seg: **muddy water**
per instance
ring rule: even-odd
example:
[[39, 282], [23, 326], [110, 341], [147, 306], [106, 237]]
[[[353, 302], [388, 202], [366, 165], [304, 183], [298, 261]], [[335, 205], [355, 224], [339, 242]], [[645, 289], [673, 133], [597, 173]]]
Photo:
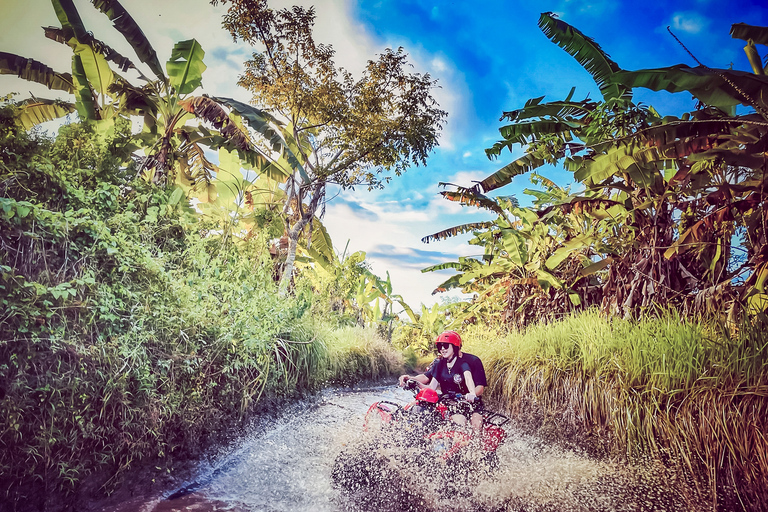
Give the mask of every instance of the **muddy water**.
[[[113, 512], [229, 511], [234, 512], [269, 511], [345, 512], [373, 510], [377, 512], [407, 510], [423, 512], [431, 510], [525, 511], [656, 511], [705, 510], [706, 506], [688, 503], [678, 487], [673, 487], [674, 477], [654, 467], [634, 467], [590, 459], [581, 454], [548, 446], [536, 438], [512, 430], [499, 451], [499, 469], [447, 494], [439, 482], [433, 482], [416, 468], [395, 468], [394, 477], [375, 488], [367, 487], [352, 490], [335, 488], [331, 476], [334, 463], [340, 453], [353, 451], [367, 441], [360, 425], [368, 406], [379, 399], [406, 404], [411, 398], [411, 394], [393, 387], [355, 390], [328, 390], [311, 406], [301, 406], [243, 439], [238, 449], [209, 467], [201, 468], [197, 477], [182, 488], [157, 497], [125, 503]], [[387, 465], [380, 459], [372, 459], [372, 464]]]

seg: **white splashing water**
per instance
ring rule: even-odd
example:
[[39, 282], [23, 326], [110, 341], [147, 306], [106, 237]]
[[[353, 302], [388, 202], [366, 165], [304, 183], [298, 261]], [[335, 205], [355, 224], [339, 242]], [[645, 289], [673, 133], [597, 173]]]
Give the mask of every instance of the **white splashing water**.
[[[422, 453], [399, 453], [397, 448], [380, 447], [371, 450], [370, 437], [362, 428], [364, 415], [371, 403], [384, 400], [405, 404], [412, 398], [410, 394], [393, 386], [385, 389], [327, 390], [314, 405], [293, 408], [268, 427], [243, 438], [238, 449], [215, 467], [201, 472], [192, 492], [173, 499], [153, 498], [140, 504], [132, 503], [130, 509], [143, 512], [212, 511], [244, 512], [259, 511], [323, 512], [388, 511], [486, 511], [490, 512], [589, 511], [707, 511], [708, 505], [687, 503], [670, 472], [652, 464], [642, 467], [592, 459], [582, 454], [548, 445], [536, 438], [513, 430], [498, 451], [499, 467], [490, 473], [442, 464]], [[364, 461], [366, 474], [375, 475], [358, 485], [334, 485], [332, 474], [335, 462], [351, 454]]]

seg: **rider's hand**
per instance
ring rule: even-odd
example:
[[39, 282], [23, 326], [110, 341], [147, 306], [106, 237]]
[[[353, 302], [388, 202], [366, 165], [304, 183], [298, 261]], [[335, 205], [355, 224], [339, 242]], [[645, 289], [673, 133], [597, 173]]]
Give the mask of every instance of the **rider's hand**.
[[406, 382], [410, 379], [410, 376], [408, 375], [401, 375], [399, 378], [399, 385], [400, 387], [404, 387]]
[[477, 396], [473, 393], [467, 393], [464, 397], [467, 402], [472, 403], [477, 399]]

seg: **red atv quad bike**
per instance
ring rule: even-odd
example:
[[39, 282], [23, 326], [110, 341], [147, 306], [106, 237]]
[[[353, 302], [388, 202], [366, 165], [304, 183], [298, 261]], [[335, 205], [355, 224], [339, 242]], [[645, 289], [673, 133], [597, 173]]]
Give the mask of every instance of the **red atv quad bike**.
[[497, 449], [505, 440], [508, 434], [502, 427], [510, 420], [505, 415], [488, 411], [483, 413], [484, 419], [480, 443], [473, 442], [469, 426], [459, 426], [449, 419], [447, 403], [451, 400], [463, 400], [462, 396], [439, 394], [430, 388], [419, 390], [415, 381], [410, 381], [406, 388], [413, 392], [415, 400], [405, 406], [385, 399], [372, 404], [366, 413], [363, 425], [365, 432], [361, 438], [352, 442], [336, 457], [331, 475], [333, 483], [362, 499], [366, 496], [377, 496], [389, 493], [398, 494], [394, 499], [399, 500], [409, 497], [416, 503], [425, 500], [431, 488], [439, 495], [465, 492], [480, 475], [490, 473], [498, 467]]
[[[404, 406], [394, 402], [383, 400], [371, 405], [365, 415], [364, 426], [365, 431], [377, 430], [383, 427], [402, 427], [412, 431], [413, 424], [417, 424], [416, 435], [423, 435], [422, 442], [434, 456], [443, 461], [447, 461], [457, 456], [463, 455], [465, 450], [477, 450], [477, 445], [470, 444], [471, 436], [468, 431], [450, 420], [447, 401], [464, 401], [462, 394], [439, 394], [431, 388], [424, 388], [420, 390], [415, 380], [408, 380], [405, 387], [414, 393], [415, 397], [414, 401]], [[508, 417], [502, 414], [485, 410], [482, 414], [483, 422], [479, 447], [483, 452], [480, 456], [481, 461], [493, 470], [498, 462], [496, 451], [508, 435], [502, 427], [509, 421]]]

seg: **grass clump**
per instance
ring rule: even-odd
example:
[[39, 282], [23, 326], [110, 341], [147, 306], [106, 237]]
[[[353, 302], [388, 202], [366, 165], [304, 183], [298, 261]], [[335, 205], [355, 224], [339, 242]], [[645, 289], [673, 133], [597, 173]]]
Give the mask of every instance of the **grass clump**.
[[717, 326], [688, 321], [671, 312], [659, 318], [632, 321], [615, 318], [608, 319], [593, 310], [544, 325], [531, 326], [523, 332], [500, 330], [501, 334], [471, 326], [465, 334], [467, 350], [483, 358], [489, 378], [489, 395], [518, 415], [531, 404], [540, 412], [539, 425], [553, 419], [611, 440], [610, 451], [631, 457], [652, 456], [679, 467], [695, 480], [700, 495], [722, 506], [757, 510], [765, 501], [768, 485], [768, 379], [768, 339], [763, 325], [744, 326], [734, 338]]

